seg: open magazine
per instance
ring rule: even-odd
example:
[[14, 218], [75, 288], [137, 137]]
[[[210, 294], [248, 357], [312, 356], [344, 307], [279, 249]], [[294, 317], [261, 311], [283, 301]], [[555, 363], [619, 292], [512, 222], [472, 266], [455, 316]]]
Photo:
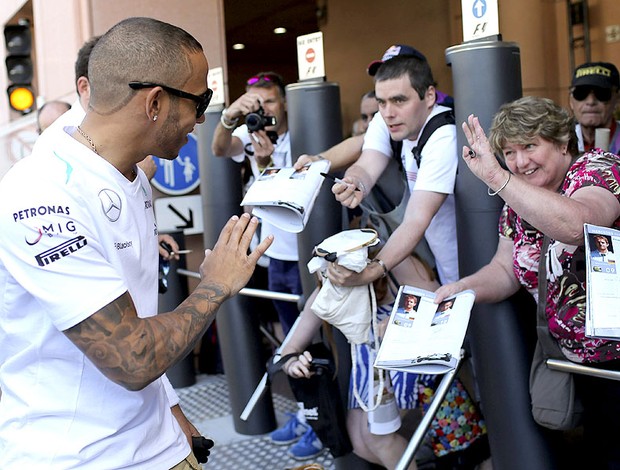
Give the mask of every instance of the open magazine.
[[585, 251], [587, 276], [586, 281], [587, 290], [586, 301], [586, 336], [611, 339], [620, 340], [620, 274], [618, 270], [618, 262], [620, 262], [620, 230], [588, 224], [584, 224]]
[[388, 322], [387, 327], [373, 366], [380, 368], [427, 374], [441, 374], [453, 369], [457, 366], [475, 298], [474, 292], [470, 290], [464, 291], [438, 304], [434, 303], [435, 293], [409, 286], [401, 286]]
[[292, 167], [271, 167], [264, 170], [259, 177], [250, 187], [241, 203], [242, 206], [253, 206], [252, 213], [284, 231], [298, 233], [302, 231], [308, 219], [324, 178], [320, 174], [328, 172], [331, 163], [327, 160], [320, 160], [304, 166], [301, 170], [297, 171]]

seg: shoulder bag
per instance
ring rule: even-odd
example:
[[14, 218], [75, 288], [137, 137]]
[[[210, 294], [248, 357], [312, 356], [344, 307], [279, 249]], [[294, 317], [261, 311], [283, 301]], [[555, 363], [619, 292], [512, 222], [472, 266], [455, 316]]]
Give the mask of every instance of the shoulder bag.
[[549, 332], [545, 311], [547, 290], [546, 261], [549, 239], [545, 235], [540, 257], [538, 275], [537, 333], [538, 339], [533, 358], [530, 374], [530, 390], [533, 418], [540, 425], [547, 428], [557, 430], [565, 430], [572, 429], [578, 426], [582, 418], [583, 410], [581, 403], [577, 397], [573, 374], [567, 372], [550, 369], [546, 363], [547, 359], [552, 358], [566, 360], [556, 341]]

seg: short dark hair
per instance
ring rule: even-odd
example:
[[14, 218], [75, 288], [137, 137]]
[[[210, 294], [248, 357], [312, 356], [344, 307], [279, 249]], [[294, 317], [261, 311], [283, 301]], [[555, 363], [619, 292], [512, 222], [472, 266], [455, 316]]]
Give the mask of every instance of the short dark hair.
[[202, 45], [188, 32], [176, 26], [152, 18], [134, 17], [125, 19], [116, 24], [101, 37], [92, 51], [89, 63], [89, 78], [91, 93], [89, 106], [103, 114], [110, 113], [126, 105], [133, 95], [127, 83], [138, 80], [146, 82], [163, 83], [172, 87], [182, 88], [192, 75], [191, 54], [203, 53]]
[[375, 82], [396, 79], [406, 75], [408, 76], [412, 87], [417, 91], [420, 99], [424, 99], [427, 89], [431, 86], [435, 87], [436, 83], [433, 77], [430, 66], [427, 61], [415, 56], [397, 56], [381, 64], [374, 77]]
[[88, 66], [90, 55], [92, 50], [99, 40], [100, 36], [94, 36], [83, 44], [79, 50], [75, 64], [75, 76], [76, 88], [77, 86], [77, 82], [80, 77], [86, 77], [88, 80]]

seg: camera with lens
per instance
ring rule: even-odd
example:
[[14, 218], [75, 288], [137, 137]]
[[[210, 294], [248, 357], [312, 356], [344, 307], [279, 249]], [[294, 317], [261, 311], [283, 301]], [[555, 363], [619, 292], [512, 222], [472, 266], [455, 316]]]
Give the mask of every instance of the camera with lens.
[[276, 118], [273, 116], [265, 116], [264, 110], [261, 105], [256, 112], [250, 113], [245, 116], [245, 123], [247, 127], [249, 132], [254, 132], [265, 129], [265, 127], [272, 126], [276, 125]]

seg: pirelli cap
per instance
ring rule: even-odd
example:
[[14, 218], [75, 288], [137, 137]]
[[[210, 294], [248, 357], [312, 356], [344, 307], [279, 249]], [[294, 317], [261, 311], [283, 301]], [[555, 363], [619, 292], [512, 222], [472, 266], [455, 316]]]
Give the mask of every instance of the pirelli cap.
[[572, 87], [583, 86], [592, 86], [602, 88], [610, 89], [615, 87], [616, 89], [620, 88], [620, 76], [618, 70], [614, 64], [605, 62], [591, 62], [589, 63], [585, 63], [576, 68], [573, 77], [571, 85]]

